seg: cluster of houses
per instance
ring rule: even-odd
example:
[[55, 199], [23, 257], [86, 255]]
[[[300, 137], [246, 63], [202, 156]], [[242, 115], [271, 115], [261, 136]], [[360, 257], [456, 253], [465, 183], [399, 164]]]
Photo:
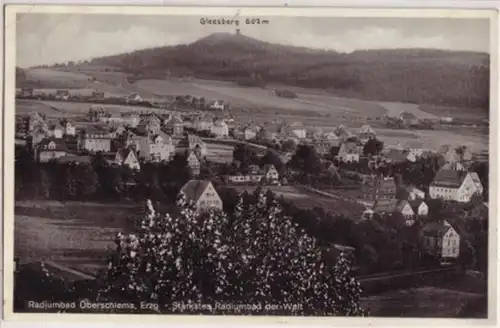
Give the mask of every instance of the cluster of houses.
[[105, 116], [99, 117], [100, 122], [89, 123], [77, 128], [74, 123], [66, 119], [51, 121], [47, 120], [38, 113], [26, 116], [19, 116], [16, 120], [16, 126], [18, 134], [24, 134], [36, 160], [42, 163], [54, 160], [61, 162], [90, 162], [91, 156], [101, 154], [109, 163], [128, 167], [135, 170], [140, 170], [140, 162], [169, 162], [176, 153], [182, 153], [187, 155], [189, 166], [195, 176], [199, 174], [201, 162], [206, 155], [206, 145], [198, 136], [185, 134], [183, 130], [182, 119], [173, 115], [168, 115], [164, 117], [149, 113], [138, 114], [134, 113], [125, 113], [118, 116]]
[[16, 88], [16, 97], [22, 99], [54, 100], [69, 101], [80, 101], [97, 102], [121, 104], [140, 105], [145, 105], [157, 108], [165, 108], [174, 106], [177, 102], [187, 105], [195, 105], [195, 107], [212, 111], [223, 111], [230, 106], [222, 100], [207, 100], [190, 95], [180, 96], [144, 97], [136, 92], [126, 95], [119, 95], [92, 89], [40, 89], [28, 87]]

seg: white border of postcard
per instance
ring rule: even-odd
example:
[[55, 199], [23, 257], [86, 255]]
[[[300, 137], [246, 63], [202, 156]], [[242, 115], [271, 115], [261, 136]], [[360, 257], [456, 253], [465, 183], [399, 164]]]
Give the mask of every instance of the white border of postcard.
[[388, 17], [481, 18], [490, 19], [491, 78], [490, 91], [490, 178], [494, 183], [490, 183], [490, 200], [498, 199], [498, 173], [495, 169], [498, 165], [498, 96], [499, 92], [498, 77], [498, 18], [496, 10], [440, 9], [428, 9], [402, 8], [398, 9], [376, 8], [357, 8], [345, 9], [341, 8], [253, 7], [168, 7], [138, 6], [88, 6], [66, 5], [8, 5], [5, 9], [4, 21], [5, 57], [4, 114], [0, 126], [6, 128], [2, 135], [5, 139], [3, 156], [4, 174], [4, 263], [4, 319], [13, 322], [43, 322], [52, 321], [78, 323], [104, 322], [123, 325], [124, 324], [166, 324], [233, 324], [254, 325], [287, 323], [293, 325], [298, 325], [375, 326], [440, 326], [496, 325], [497, 313], [497, 224], [498, 204], [492, 202], [490, 209], [489, 244], [488, 319], [457, 319], [365, 318], [259, 317], [247, 316], [199, 316], [141, 315], [124, 315], [94, 314], [90, 315], [74, 314], [57, 315], [53, 314], [25, 314], [13, 313], [12, 295], [13, 269], [13, 232], [14, 206], [13, 195], [10, 189], [14, 182], [14, 146], [15, 86], [13, 82], [15, 78], [16, 27], [15, 20], [16, 13], [68, 13], [142, 15], [152, 15], [229, 16], [287, 16], [338, 17]]

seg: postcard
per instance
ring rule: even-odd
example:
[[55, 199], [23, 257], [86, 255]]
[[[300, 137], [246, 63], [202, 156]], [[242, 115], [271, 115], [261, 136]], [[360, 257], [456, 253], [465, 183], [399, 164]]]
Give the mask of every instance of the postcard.
[[57, 314], [57, 320], [145, 322], [172, 320], [192, 322], [314, 322], [352, 324], [423, 323], [428, 322], [457, 325], [494, 323], [496, 319], [496, 240], [497, 190], [495, 169], [497, 149], [498, 89], [497, 12], [487, 10], [159, 7], [13, 5], [6, 7], [5, 41], [4, 167], [5, 315], [11, 321], [39, 320]]

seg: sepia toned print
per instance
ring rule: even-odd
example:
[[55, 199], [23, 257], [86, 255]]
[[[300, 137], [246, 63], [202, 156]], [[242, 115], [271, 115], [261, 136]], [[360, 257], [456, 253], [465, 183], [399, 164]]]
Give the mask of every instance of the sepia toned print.
[[212, 15], [35, 13], [17, 13], [15, 21], [15, 133], [13, 235], [13, 313], [62, 313], [312, 317], [488, 318], [488, 273], [489, 267], [488, 238], [490, 210], [490, 74], [492, 64], [490, 18], [297, 16], [277, 15]]

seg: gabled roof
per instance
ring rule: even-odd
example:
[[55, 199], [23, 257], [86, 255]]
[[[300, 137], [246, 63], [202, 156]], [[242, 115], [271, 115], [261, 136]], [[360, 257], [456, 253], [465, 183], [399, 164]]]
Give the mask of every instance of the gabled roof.
[[190, 180], [181, 188], [181, 192], [185, 194], [187, 198], [195, 202], [197, 202], [203, 193], [211, 183], [210, 181], [206, 180]]
[[38, 146], [40, 150], [46, 150], [46, 146], [53, 142], [55, 144], [55, 148], [50, 150], [62, 151], [66, 151], [67, 150], [67, 146], [64, 140], [55, 138], [45, 138], [38, 143]]
[[418, 200], [414, 200], [409, 202], [411, 206], [413, 211], [416, 213], [418, 212], [418, 209], [421, 205], [423, 202], [424, 204], [426, 203], [422, 200], [416, 199]]
[[163, 132], [159, 131], [158, 133], [152, 134], [151, 134], [148, 136], [150, 141], [154, 142], [158, 137], [160, 137], [165, 141], [163, 142], [168, 143], [172, 141], [172, 139], [170, 136]]
[[437, 173], [431, 185], [431, 186], [436, 187], [455, 188], [459, 188], [462, 184], [464, 180], [468, 173], [463, 171], [459, 171], [446, 169], [440, 169]]

